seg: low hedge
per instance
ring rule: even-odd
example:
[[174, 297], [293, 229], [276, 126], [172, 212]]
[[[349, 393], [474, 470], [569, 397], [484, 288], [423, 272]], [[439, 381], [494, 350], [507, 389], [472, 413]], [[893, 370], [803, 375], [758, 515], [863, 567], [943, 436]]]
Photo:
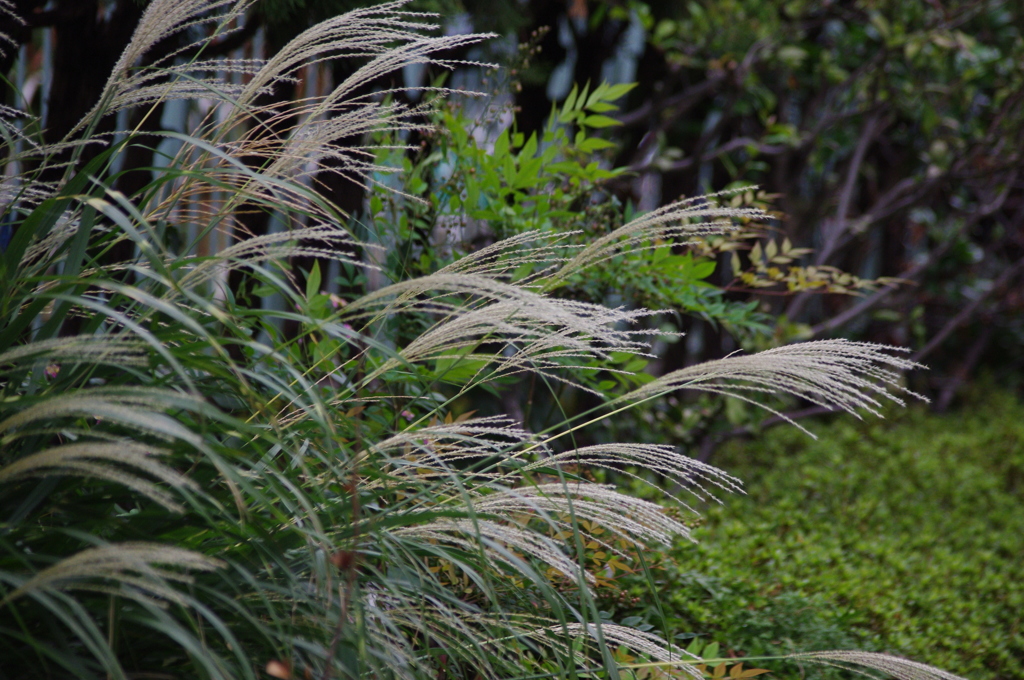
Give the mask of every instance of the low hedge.
[[[731, 444], [713, 462], [746, 482], [747, 496], [725, 498], [723, 505], [705, 508], [706, 523], [694, 532], [700, 543], [674, 546], [652, 571], [660, 603], [644, 592], [648, 580], [640, 575], [620, 577], [615, 584], [633, 596], [608, 601], [608, 607], [682, 639], [698, 632], [738, 653], [761, 655], [837, 647], [890, 652], [940, 667], [974, 680], [1007, 680], [1024, 675], [1024, 406], [1011, 395], [994, 391], [977, 397], [960, 413], [937, 417], [922, 409], [889, 412], [887, 420], [864, 420], [842, 417], [810, 426], [820, 437], [815, 441], [793, 428], [774, 428], [755, 441]], [[781, 677], [828, 677], [835, 672], [779, 666]]]

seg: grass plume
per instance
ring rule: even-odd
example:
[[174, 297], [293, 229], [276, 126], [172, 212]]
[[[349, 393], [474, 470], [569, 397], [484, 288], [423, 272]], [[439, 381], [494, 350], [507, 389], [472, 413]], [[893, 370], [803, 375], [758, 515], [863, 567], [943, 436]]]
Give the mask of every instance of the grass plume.
[[[430, 274], [331, 298], [315, 280], [299, 291], [288, 258], [317, 257], [365, 275], [368, 244], [347, 229], [343, 212], [318, 192], [312, 173], [335, 172], [367, 187], [388, 170], [371, 145], [343, 146], [342, 140], [420, 129], [422, 109], [387, 101], [388, 91], [360, 94], [365, 86], [414, 64], [450, 69], [473, 63], [445, 56], [486, 39], [485, 35], [438, 35], [437, 16], [408, 11], [402, 0], [361, 9], [313, 25], [264, 60], [204, 58], [203, 50], [228, 34], [253, 4], [245, 1], [152, 0], [92, 109], [59, 146], [27, 145], [39, 165], [63, 168], [63, 180], [44, 183], [31, 174], [3, 184], [4, 196], [18, 201], [17, 230], [3, 257], [6, 277], [0, 284], [0, 504], [7, 518], [0, 541], [0, 608], [16, 622], [0, 632], [0, 654], [25, 676], [129, 677], [165, 671], [195, 677], [254, 678], [272, 662], [308, 677], [439, 677], [450, 672], [509, 678], [530, 671], [571, 676], [598, 659], [613, 672], [612, 650], [620, 645], [658, 662], [693, 661], [658, 635], [600, 620], [579, 546], [586, 541], [623, 555], [618, 539], [642, 549], [689, 537], [688, 526], [660, 506], [586, 478], [580, 469], [661, 475], [700, 499], [741, 489], [737, 480], [668, 446], [621, 443], [565, 445], [576, 428], [567, 422], [540, 436], [507, 415], [451, 416], [452, 402], [478, 388], [498, 391], [524, 376], [602, 394], [579, 376], [586, 371], [628, 372], [605, 363], [616, 355], [650, 355], [649, 309], [610, 306], [554, 294], [569, 280], [625, 252], [729, 229], [735, 220], [761, 219], [761, 211], [716, 206], [714, 196], [666, 205], [581, 248], [566, 248], [564, 234], [528, 233], [489, 245]], [[666, 374], [601, 408], [688, 388], [745, 398], [782, 392], [853, 412], [897, 397], [899, 372], [918, 367], [879, 346], [828, 340], [728, 358]], [[179, 148], [141, 193], [128, 196], [112, 188], [117, 160], [134, 139], [118, 142], [94, 133], [99, 119], [130, 108], [146, 112], [171, 99], [204, 100], [199, 124], [189, 133], [159, 132]], [[270, 89], [341, 56], [364, 60], [329, 91], [284, 107], [259, 103]], [[287, 229], [264, 236], [244, 233], [244, 216], [253, 209], [274, 214]], [[259, 302], [245, 303], [226, 283], [230, 271], [244, 267], [257, 285]], [[56, 153], [105, 145], [87, 169]], [[177, 36], [171, 55], [143, 67], [154, 46]], [[820, 662], [888, 664], [882, 657], [822, 656]], [[441, 386], [455, 368], [467, 369], [447, 394]], [[115, 248], [130, 252], [122, 262], [105, 256]], [[236, 242], [217, 248], [209, 244], [229, 234]], [[531, 275], [515, 279], [525, 264], [537, 265]]]

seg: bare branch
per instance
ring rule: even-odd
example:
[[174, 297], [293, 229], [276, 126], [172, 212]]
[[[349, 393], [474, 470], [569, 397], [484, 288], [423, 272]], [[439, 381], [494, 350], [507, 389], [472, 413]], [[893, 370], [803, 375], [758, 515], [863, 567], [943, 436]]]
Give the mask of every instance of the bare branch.
[[1017, 275], [1024, 270], [1024, 258], [1022, 258], [1013, 265], [1005, 269], [999, 277], [993, 282], [992, 286], [985, 291], [953, 317], [943, 328], [930, 339], [928, 343], [911, 357], [911, 361], [919, 361], [939, 347], [951, 333], [972, 318], [982, 303], [992, 295], [1009, 285]]

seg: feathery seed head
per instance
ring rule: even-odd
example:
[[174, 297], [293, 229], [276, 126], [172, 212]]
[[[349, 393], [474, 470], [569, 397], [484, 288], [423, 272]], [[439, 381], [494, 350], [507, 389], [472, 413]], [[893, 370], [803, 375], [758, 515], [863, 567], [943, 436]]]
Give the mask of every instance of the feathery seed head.
[[893, 355], [906, 350], [896, 347], [834, 339], [792, 344], [749, 355], [734, 355], [684, 368], [665, 375], [624, 396], [623, 400], [639, 400], [681, 389], [691, 389], [722, 394], [749, 401], [757, 394], [793, 394], [821, 406], [841, 409], [858, 416], [855, 409], [862, 408], [875, 415], [880, 415], [881, 397], [903, 405], [893, 390], [927, 401], [925, 397], [908, 390], [899, 384], [901, 372], [924, 367], [919, 364]]
[[[195, 552], [160, 544], [143, 542], [128, 542], [106, 545], [81, 551], [38, 573], [0, 600], [0, 608], [21, 597], [40, 591], [76, 589], [111, 591], [130, 597], [150, 601], [154, 598], [175, 602], [184, 606], [188, 604], [187, 596], [169, 585], [168, 581], [191, 583], [191, 576], [178, 570], [210, 571], [223, 567], [224, 563]], [[133, 587], [110, 589], [97, 583], [109, 580]], [[175, 568], [171, 569], [155, 565], [164, 565]]]

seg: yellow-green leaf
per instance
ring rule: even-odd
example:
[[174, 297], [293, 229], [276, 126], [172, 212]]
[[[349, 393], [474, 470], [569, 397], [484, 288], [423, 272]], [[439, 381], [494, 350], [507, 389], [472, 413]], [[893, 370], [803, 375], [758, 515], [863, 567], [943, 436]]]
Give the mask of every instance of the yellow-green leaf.
[[621, 125], [621, 122], [613, 118], [604, 115], [596, 114], [584, 117], [582, 121], [582, 125], [589, 127], [598, 129]]

